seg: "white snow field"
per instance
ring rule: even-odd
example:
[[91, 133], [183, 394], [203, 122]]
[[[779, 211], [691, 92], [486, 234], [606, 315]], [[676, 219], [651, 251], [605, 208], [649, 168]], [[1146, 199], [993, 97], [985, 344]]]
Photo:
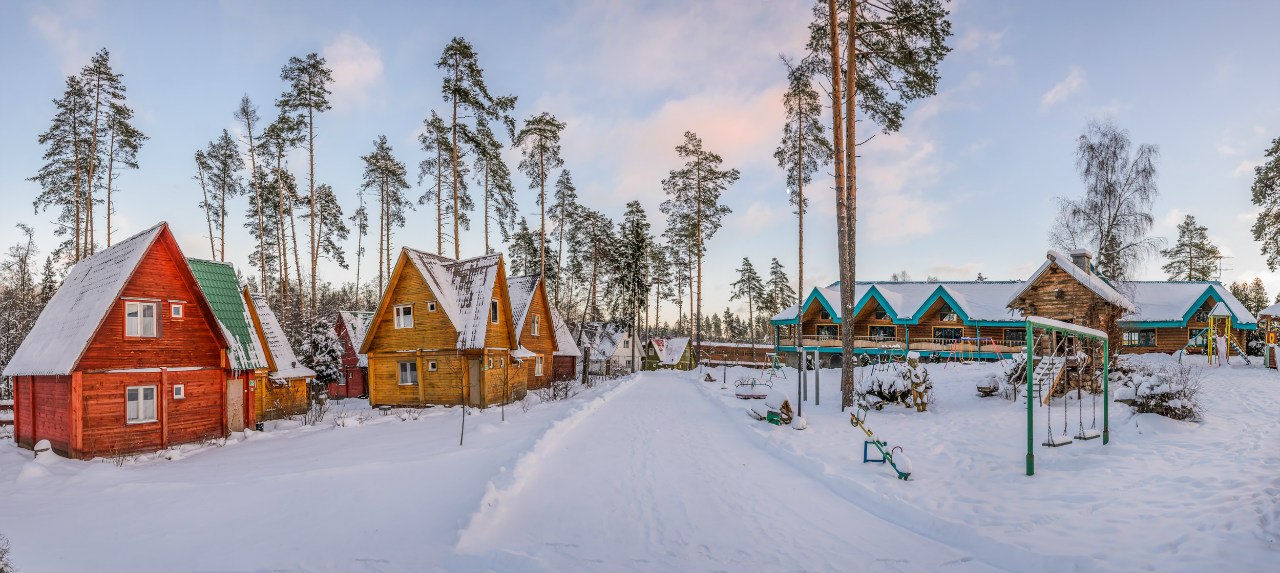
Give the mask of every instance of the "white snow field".
[[[301, 571], [314, 572], [503, 571], [1274, 571], [1280, 560], [1280, 372], [1245, 366], [1207, 369], [1202, 391], [1203, 423], [1176, 422], [1113, 405], [1111, 445], [1095, 440], [1054, 448], [1036, 447], [1037, 476], [1024, 476], [1025, 404], [975, 396], [974, 384], [999, 365], [929, 366], [936, 401], [925, 414], [892, 406], [867, 418], [879, 436], [905, 448], [916, 473], [905, 483], [880, 464], [862, 464], [862, 435], [839, 410], [837, 370], [822, 370], [822, 405], [803, 404], [808, 430], [769, 426], [744, 414], [750, 402], [733, 398], [733, 380], [759, 372], [740, 368], [707, 370], [729, 384], [699, 382], [704, 373], [647, 373], [597, 386], [567, 401], [508, 409], [505, 424], [495, 407], [468, 417], [466, 445], [458, 447], [459, 408], [428, 408], [419, 419], [374, 416], [357, 425], [302, 427], [290, 422], [220, 447], [189, 448], [170, 459], [151, 457], [125, 464], [32, 458], [31, 452], [0, 441], [0, 531], [13, 542], [12, 559], [22, 572]], [[777, 386], [795, 397], [795, 370]], [[1079, 423], [1073, 405], [1070, 431]], [[1061, 432], [1061, 407], [1053, 420]], [[1085, 428], [1092, 421], [1086, 399]]]

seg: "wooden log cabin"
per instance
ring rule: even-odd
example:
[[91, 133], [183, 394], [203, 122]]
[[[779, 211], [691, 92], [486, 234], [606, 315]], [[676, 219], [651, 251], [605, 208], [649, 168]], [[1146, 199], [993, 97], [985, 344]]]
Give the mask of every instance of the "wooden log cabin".
[[482, 407], [521, 399], [526, 392], [527, 363], [514, 360], [534, 355], [518, 347], [502, 255], [494, 254], [460, 261], [404, 247], [401, 252], [360, 350], [368, 356], [370, 403], [375, 406], [414, 406], [467, 404]]
[[856, 286], [855, 316], [847, 327], [840, 314], [839, 283], [811, 290], [803, 305], [792, 306], [772, 318], [774, 346], [787, 363], [795, 364], [795, 336], [798, 328], [806, 352], [817, 352], [824, 367], [838, 366], [841, 358], [841, 328], [854, 328], [855, 355], [902, 355], [911, 350], [936, 358], [989, 359], [1007, 356], [1025, 350], [1024, 311], [1100, 329], [1120, 342], [1111, 347], [1121, 353], [1168, 352], [1204, 352], [1209, 310], [1221, 301], [1231, 314], [1234, 340], [1243, 348], [1245, 331], [1257, 328], [1257, 319], [1222, 285], [1214, 281], [1143, 281], [1111, 282], [1097, 274], [1087, 250], [1068, 253], [1049, 251], [1043, 264], [1026, 281], [865, 282]]
[[15, 442], [27, 448], [47, 438], [56, 452], [66, 456], [85, 459], [163, 449], [173, 445], [226, 436], [242, 413], [245, 391], [242, 379], [229, 378], [228, 340], [168, 226], [163, 222], [76, 263], [2, 373], [15, 381]]
[[241, 417], [232, 419], [229, 424], [229, 431], [241, 431], [246, 427], [254, 427], [258, 419], [255, 395], [268, 381], [269, 364], [261, 341], [254, 328], [247, 303], [241, 293], [241, 288], [234, 267], [228, 263], [191, 258], [187, 261], [228, 342], [228, 367], [227, 380], [240, 380], [243, 386], [244, 397]]
[[367, 396], [367, 355], [358, 352], [362, 343], [374, 313], [366, 311], [339, 311], [337, 320], [334, 327], [336, 335], [342, 346], [342, 371], [341, 378], [326, 385], [329, 398], [354, 398]]
[[508, 281], [514, 324], [514, 329], [517, 334], [517, 346], [526, 349], [533, 354], [528, 370], [527, 383], [528, 389], [546, 388], [553, 377], [553, 366], [558, 344], [551, 311], [552, 307], [547, 297], [545, 284], [540, 275], [508, 277]]
[[301, 364], [263, 293], [250, 291], [246, 286], [242, 292], [243, 299], [247, 304], [255, 333], [265, 351], [268, 367], [267, 383], [260, 386], [254, 394], [255, 408], [259, 422], [286, 418], [306, 412], [310, 405], [308, 386], [312, 383], [316, 375], [314, 371]]

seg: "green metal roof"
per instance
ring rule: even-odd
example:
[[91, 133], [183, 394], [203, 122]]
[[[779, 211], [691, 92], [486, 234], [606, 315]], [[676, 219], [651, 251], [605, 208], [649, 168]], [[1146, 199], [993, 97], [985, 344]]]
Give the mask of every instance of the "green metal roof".
[[233, 346], [228, 353], [232, 369], [237, 370], [263, 369], [268, 367], [260, 345], [256, 340], [247, 309], [234, 268], [229, 264], [220, 262], [189, 258], [188, 263], [204, 295], [227, 334], [228, 342]]

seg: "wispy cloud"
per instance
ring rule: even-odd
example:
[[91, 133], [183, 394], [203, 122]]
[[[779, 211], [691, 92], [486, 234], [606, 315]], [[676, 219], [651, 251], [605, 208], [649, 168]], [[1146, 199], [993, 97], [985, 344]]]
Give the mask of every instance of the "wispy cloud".
[[1085, 71], [1079, 66], [1072, 66], [1064, 79], [1055, 85], [1047, 92], [1042, 96], [1041, 105], [1041, 110], [1046, 110], [1063, 101], [1081, 89], [1086, 84]]
[[332, 103], [336, 111], [343, 112], [364, 107], [370, 104], [373, 98], [374, 88], [383, 81], [383, 63], [378, 51], [361, 38], [348, 32], [343, 32], [323, 48], [323, 55], [329, 67], [333, 70]]
[[70, 21], [72, 15], [89, 13], [92, 9], [92, 3], [79, 2], [70, 7], [64, 3], [57, 5], [44, 5], [34, 9], [30, 15], [29, 22], [41, 38], [45, 40], [57, 58], [60, 71], [67, 75], [74, 74], [87, 64], [90, 56], [90, 51], [84, 47], [79, 30]]

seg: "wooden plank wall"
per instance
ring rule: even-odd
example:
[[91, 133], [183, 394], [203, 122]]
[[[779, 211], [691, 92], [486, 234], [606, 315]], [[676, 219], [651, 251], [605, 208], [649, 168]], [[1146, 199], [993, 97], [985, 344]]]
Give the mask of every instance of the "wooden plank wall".
[[[129, 373], [87, 373], [83, 375], [84, 424], [83, 437], [83, 450], [78, 457], [113, 456], [163, 449], [173, 445], [224, 436], [224, 416], [225, 386], [223, 370], [212, 370]], [[130, 386], [152, 386], [157, 386], [157, 421], [138, 424], [128, 424], [126, 416], [126, 388]], [[185, 399], [173, 399], [174, 384], [184, 384]]]
[[306, 412], [309, 406], [306, 381], [302, 378], [289, 379], [288, 384], [282, 384], [269, 380], [265, 380], [259, 383], [254, 394], [256, 417], [258, 422], [286, 418]]
[[[546, 386], [552, 378], [554, 370], [555, 334], [543, 281], [539, 281], [532, 299], [519, 339], [520, 345], [531, 351], [543, 357], [543, 376], [536, 376], [533, 364], [533, 359], [529, 359], [527, 378], [529, 388], [541, 388]], [[539, 332], [537, 336], [533, 335], [533, 316], [539, 316]]]

